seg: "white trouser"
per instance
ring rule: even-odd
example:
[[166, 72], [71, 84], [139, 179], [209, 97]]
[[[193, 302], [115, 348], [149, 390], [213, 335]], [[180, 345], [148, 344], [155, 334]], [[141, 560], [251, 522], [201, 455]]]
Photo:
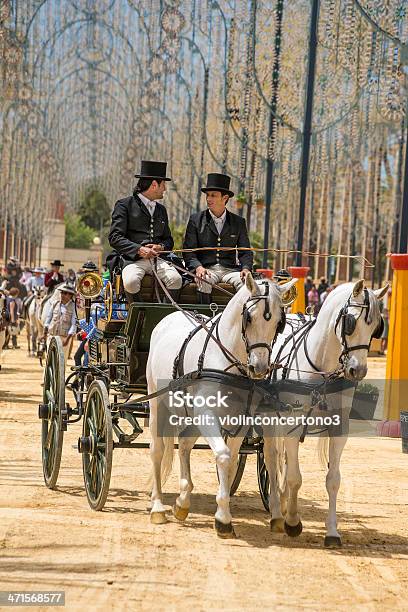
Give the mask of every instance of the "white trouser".
[[242, 287], [243, 283], [240, 276], [240, 272], [230, 268], [228, 268], [219, 264], [215, 264], [208, 268], [206, 268], [207, 272], [207, 276], [205, 277], [205, 281], [197, 281], [197, 287], [199, 291], [210, 294], [212, 290], [212, 285], [222, 282], [232, 284], [237, 291]]
[[[140, 290], [142, 280], [146, 273], [152, 275], [152, 267], [154, 264], [153, 260], [149, 259], [141, 259], [136, 262], [128, 265], [122, 270], [122, 278], [124, 287], [126, 291], [132, 294], [137, 294]], [[182, 279], [178, 271], [165, 261], [157, 257], [157, 268], [156, 268], [158, 276], [167, 288], [176, 290], [181, 288], [182, 284]]]

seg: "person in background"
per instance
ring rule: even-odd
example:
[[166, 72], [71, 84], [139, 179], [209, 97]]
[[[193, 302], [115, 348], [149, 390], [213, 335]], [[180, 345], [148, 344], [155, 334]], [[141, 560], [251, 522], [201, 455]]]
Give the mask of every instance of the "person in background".
[[45, 322], [44, 329], [45, 335], [49, 334], [60, 337], [62, 342], [64, 353], [65, 361], [68, 360], [73, 338], [76, 332], [76, 316], [74, 303], [75, 291], [69, 284], [63, 284], [56, 290], [60, 292], [60, 297], [53, 305], [49, 312]]
[[322, 293], [321, 292], [319, 297], [320, 299], [320, 309], [322, 305], [330, 292], [334, 289], [334, 285], [330, 285], [332, 286], [327, 286], [327, 288]]
[[51, 294], [54, 290], [56, 286], [62, 284], [64, 281], [64, 277], [60, 272], [60, 268], [64, 266], [59, 259], [55, 259], [55, 260], [51, 262], [51, 270], [45, 274], [44, 283], [48, 290], [48, 294]]
[[309, 308], [313, 308], [313, 314], [316, 315], [319, 309], [319, 296], [318, 292], [314, 283], [313, 282], [312, 286], [307, 295], [307, 300], [308, 306]]
[[70, 284], [74, 286], [75, 286], [76, 280], [76, 274], [74, 270], [72, 269], [68, 269], [66, 277], [66, 281]]
[[45, 286], [44, 279], [44, 270], [40, 267], [35, 267], [33, 271], [33, 275], [29, 279], [27, 282], [26, 286], [29, 293], [29, 294], [33, 294], [34, 288], [44, 287]]
[[29, 281], [32, 276], [32, 273], [29, 267], [25, 265], [24, 270], [20, 279], [20, 282], [27, 288], [28, 281]]
[[11, 258], [6, 267], [6, 271], [7, 275], [1, 286], [8, 291], [12, 288], [17, 288], [20, 297], [23, 298], [27, 296], [27, 290], [24, 284], [23, 285], [20, 281], [23, 273], [20, 266], [19, 262], [15, 262]]
[[[19, 331], [18, 327], [19, 311], [19, 291], [17, 287], [12, 287], [9, 292], [9, 295], [7, 299], [7, 308], [9, 315], [9, 327], [12, 344], [12, 349], [17, 349], [21, 348], [17, 345], [17, 336]], [[8, 348], [8, 342], [5, 347]]]
[[5, 291], [2, 289], [0, 289], [0, 369], [1, 371], [2, 354], [3, 348], [5, 344], [6, 338], [6, 332], [8, 320], [7, 301], [7, 297]]
[[312, 289], [313, 284], [313, 280], [311, 276], [307, 276], [304, 284], [305, 296], [305, 302], [306, 306], [309, 305], [308, 302], [308, 294], [311, 289]]
[[319, 296], [325, 291], [326, 291], [329, 285], [325, 277], [321, 277], [320, 280], [317, 290], [319, 294]]

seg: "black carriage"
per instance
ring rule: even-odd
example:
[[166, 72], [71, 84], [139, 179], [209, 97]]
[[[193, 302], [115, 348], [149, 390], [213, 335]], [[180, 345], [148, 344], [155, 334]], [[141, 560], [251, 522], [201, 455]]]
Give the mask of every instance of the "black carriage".
[[[139, 302], [125, 307], [120, 290], [120, 278], [116, 279], [116, 291], [108, 281], [102, 296], [102, 279], [94, 273], [87, 273], [80, 279], [79, 291], [84, 300], [84, 312], [88, 321], [94, 308], [96, 325], [89, 343], [89, 365], [73, 367], [66, 378], [63, 348], [59, 337], [53, 337], [50, 342], [44, 371], [43, 400], [39, 407], [39, 416], [42, 421], [42, 459], [45, 484], [49, 488], [55, 488], [59, 473], [64, 433], [69, 425], [82, 421], [82, 433], [78, 440], [78, 450], [82, 457], [84, 483], [89, 505], [95, 510], [103, 509], [109, 490], [113, 452], [115, 448], [146, 448], [150, 444], [137, 440], [149, 418], [149, 402], [142, 399], [148, 393], [145, 373], [151, 333], [161, 319], [176, 309], [171, 303], [164, 303], [164, 296], [152, 277], [146, 276], [143, 282]], [[247, 455], [256, 453], [259, 489], [264, 506], [268, 510], [269, 482], [263, 459], [263, 443], [261, 437], [245, 438], [239, 453], [236, 473], [231, 489], [231, 495], [236, 492], [244, 471]], [[192, 283], [183, 287], [179, 301], [184, 310], [210, 316], [224, 308], [234, 290], [230, 285], [224, 285], [213, 290], [213, 300], [216, 306], [196, 304], [196, 285]], [[112, 316], [118, 308], [127, 308], [126, 320], [116, 319]], [[67, 388], [73, 393], [74, 405], [66, 401], [65, 392]], [[195, 448], [210, 448], [204, 444], [197, 444]], [[103, 316], [97, 315], [103, 308]]]

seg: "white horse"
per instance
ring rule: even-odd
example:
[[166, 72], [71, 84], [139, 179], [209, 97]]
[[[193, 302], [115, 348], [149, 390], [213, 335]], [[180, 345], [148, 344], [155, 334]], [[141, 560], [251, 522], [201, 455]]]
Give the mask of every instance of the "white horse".
[[28, 351], [29, 356], [34, 356], [36, 349], [38, 336], [41, 335], [41, 330], [39, 317], [38, 313], [44, 296], [45, 288], [43, 287], [34, 287], [33, 292], [33, 298], [30, 302], [28, 308], [26, 309], [25, 322], [26, 331], [27, 335]]
[[[381, 322], [379, 302], [387, 292], [388, 285], [375, 291], [364, 288], [364, 281], [360, 280], [356, 284], [349, 283], [341, 285], [328, 295], [313, 326], [294, 352], [294, 339], [290, 338], [285, 347], [281, 350], [286, 338], [292, 334], [292, 328], [287, 324], [284, 334], [279, 336], [273, 350], [273, 360], [280, 351], [279, 362], [284, 363], [291, 352], [292, 357], [286, 377], [306, 381], [323, 380], [322, 373], [328, 374], [338, 371], [347, 379], [358, 382], [366, 376], [368, 348], [372, 337], [379, 329]], [[302, 483], [298, 456], [300, 439], [303, 427], [287, 436], [288, 430], [294, 428], [287, 426], [283, 441], [276, 437], [276, 429], [264, 429], [264, 456], [270, 482], [270, 530], [277, 532], [285, 530], [287, 534], [294, 537], [301, 534], [302, 525], [298, 511], [297, 495]], [[336, 503], [341, 480], [340, 467], [341, 457], [348, 435], [322, 436], [319, 440], [319, 454], [323, 466], [327, 469], [327, 449], [328, 453], [328, 470], [326, 478], [326, 487], [329, 498], [329, 510], [326, 522], [325, 546], [341, 547], [341, 537], [337, 530]], [[354, 393], [354, 388], [330, 395], [330, 406], [342, 407], [342, 413], [348, 416]], [[234, 462], [237, 454], [236, 442], [233, 438], [229, 442]], [[279, 487], [282, 465], [284, 485]]]
[[[218, 318], [218, 337], [214, 332], [208, 342], [203, 363], [204, 367], [235, 373], [244, 372], [249, 378], [263, 378], [269, 373], [271, 348], [282, 314], [281, 296], [295, 283], [296, 278], [280, 286], [265, 280], [256, 282], [249, 273], [244, 285], [231, 300]], [[185, 340], [198, 325], [179, 312], [166, 316], [155, 328], [151, 336], [150, 349], [146, 371], [149, 394], [156, 392], [160, 380], [171, 380], [174, 362]], [[151, 457], [153, 465], [151, 522], [158, 524], [166, 522], [165, 509], [162, 502], [162, 482], [171, 471], [174, 445], [174, 437], [160, 437], [158, 429], [163, 416], [157, 399], [151, 399], [150, 404]], [[230, 452], [222, 436], [218, 422], [211, 432], [200, 430], [215, 455], [219, 478], [219, 487], [216, 499], [215, 530], [222, 537], [234, 536], [229, 505], [230, 497], [229, 481], [230, 463]], [[190, 453], [199, 434], [179, 436], [180, 480], [180, 492], [172, 511], [178, 520], [184, 520], [188, 515], [193, 484], [190, 471]], [[184, 356], [184, 373], [197, 371], [197, 364], [208, 336], [208, 332], [200, 328], [186, 346]], [[224, 352], [213, 338], [217, 336], [225, 350]], [[241, 368], [231, 365], [235, 358]]]

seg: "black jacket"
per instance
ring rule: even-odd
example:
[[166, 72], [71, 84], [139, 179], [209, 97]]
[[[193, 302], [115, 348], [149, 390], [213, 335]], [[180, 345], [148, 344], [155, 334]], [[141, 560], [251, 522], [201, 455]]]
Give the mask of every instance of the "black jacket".
[[[187, 227], [184, 239], [183, 248], [188, 249], [199, 247], [250, 247], [248, 234], [245, 219], [227, 210], [225, 222], [220, 236], [208, 209], [191, 215]], [[229, 268], [252, 270], [253, 260], [253, 253], [249, 251], [218, 251], [214, 250], [193, 252], [183, 254], [187, 266], [190, 270], [194, 270], [199, 266], [207, 267], [218, 263]], [[239, 262], [237, 264], [237, 253]]]
[[137, 252], [142, 245], [150, 243], [157, 244], [162, 244], [165, 250], [171, 251], [174, 243], [171, 235], [166, 208], [161, 203], [156, 203], [154, 214], [152, 218], [146, 207], [138, 196], [131, 196], [116, 202], [112, 215], [112, 221], [109, 236], [109, 243], [123, 258], [123, 267], [140, 259]]

